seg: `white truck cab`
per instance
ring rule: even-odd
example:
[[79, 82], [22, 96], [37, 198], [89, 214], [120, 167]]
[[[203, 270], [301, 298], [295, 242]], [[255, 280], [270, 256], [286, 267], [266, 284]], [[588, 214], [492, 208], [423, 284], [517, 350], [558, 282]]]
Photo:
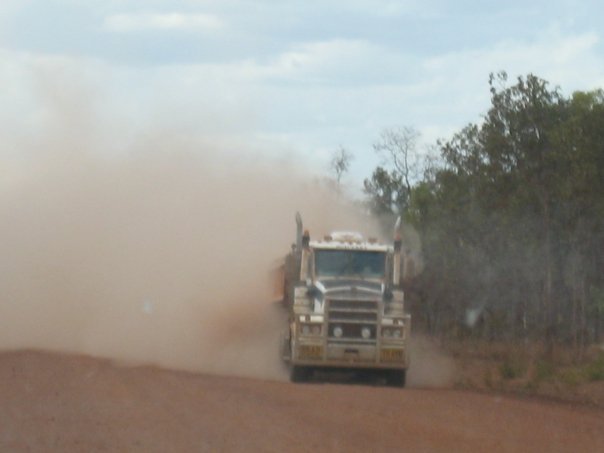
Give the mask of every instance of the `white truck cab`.
[[401, 284], [401, 271], [404, 264], [399, 219], [395, 228], [394, 245], [379, 244], [375, 239], [366, 239], [357, 232], [334, 232], [318, 240], [311, 240], [308, 231], [302, 232], [302, 220], [297, 215], [298, 231], [297, 240], [286, 260], [284, 301], [289, 310], [289, 324], [283, 347], [283, 358], [289, 362], [291, 381], [305, 381], [313, 370], [323, 368], [344, 368], [378, 370], [386, 373], [387, 380], [391, 385], [404, 386], [409, 361], [408, 344], [412, 318], [404, 312], [404, 296]]

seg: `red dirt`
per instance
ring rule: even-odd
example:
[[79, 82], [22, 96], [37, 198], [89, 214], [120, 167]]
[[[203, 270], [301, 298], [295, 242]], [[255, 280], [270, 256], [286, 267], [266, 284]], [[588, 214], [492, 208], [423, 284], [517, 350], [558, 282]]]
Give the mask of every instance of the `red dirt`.
[[0, 353], [0, 451], [276, 451], [424, 451], [555, 452], [604, 451], [604, 412], [580, 407], [452, 390], [424, 389], [404, 389], [346, 384], [316, 384], [296, 385], [283, 382], [195, 374], [147, 367], [124, 367], [105, 360], [40, 352], [21, 351]]

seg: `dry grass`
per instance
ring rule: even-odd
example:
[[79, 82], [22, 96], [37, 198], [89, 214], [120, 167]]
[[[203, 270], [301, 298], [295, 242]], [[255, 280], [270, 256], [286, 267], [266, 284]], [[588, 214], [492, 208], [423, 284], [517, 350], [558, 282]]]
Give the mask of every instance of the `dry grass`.
[[530, 342], [506, 343], [494, 343], [473, 340], [449, 343], [447, 349], [455, 357], [458, 364], [455, 382], [458, 387], [485, 390], [490, 390], [544, 397], [593, 405], [604, 408], [604, 351], [595, 347], [586, 351], [581, 359], [570, 349], [561, 346], [548, 350], [541, 344]]

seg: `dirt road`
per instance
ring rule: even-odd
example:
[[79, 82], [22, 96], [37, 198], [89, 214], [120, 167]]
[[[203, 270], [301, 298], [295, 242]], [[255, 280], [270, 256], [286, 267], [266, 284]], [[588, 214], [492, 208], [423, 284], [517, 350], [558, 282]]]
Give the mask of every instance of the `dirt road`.
[[124, 367], [99, 359], [35, 352], [8, 352], [0, 354], [0, 451], [276, 451], [420, 451], [521, 452], [550, 451], [589, 452], [604, 451], [604, 412], [539, 401], [529, 401], [460, 391], [410, 388], [404, 390], [375, 386], [336, 384], [315, 384], [295, 385], [283, 382], [202, 375], [143, 367]]

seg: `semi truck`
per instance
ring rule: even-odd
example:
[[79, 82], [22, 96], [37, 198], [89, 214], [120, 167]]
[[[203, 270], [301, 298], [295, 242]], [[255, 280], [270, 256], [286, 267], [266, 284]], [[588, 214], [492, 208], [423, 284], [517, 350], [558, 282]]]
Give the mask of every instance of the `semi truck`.
[[381, 243], [374, 238], [365, 238], [359, 233], [347, 231], [336, 231], [317, 239], [311, 238], [309, 231], [304, 229], [301, 215], [296, 213], [296, 240], [283, 264], [283, 303], [288, 311], [288, 325], [283, 336], [282, 355], [289, 367], [291, 382], [302, 382], [310, 379], [315, 371], [339, 369], [371, 371], [382, 374], [389, 385], [404, 387], [409, 363], [408, 341], [411, 329], [411, 316], [405, 313], [402, 283], [407, 260], [403, 247], [401, 221], [399, 217], [395, 225], [392, 245]]

